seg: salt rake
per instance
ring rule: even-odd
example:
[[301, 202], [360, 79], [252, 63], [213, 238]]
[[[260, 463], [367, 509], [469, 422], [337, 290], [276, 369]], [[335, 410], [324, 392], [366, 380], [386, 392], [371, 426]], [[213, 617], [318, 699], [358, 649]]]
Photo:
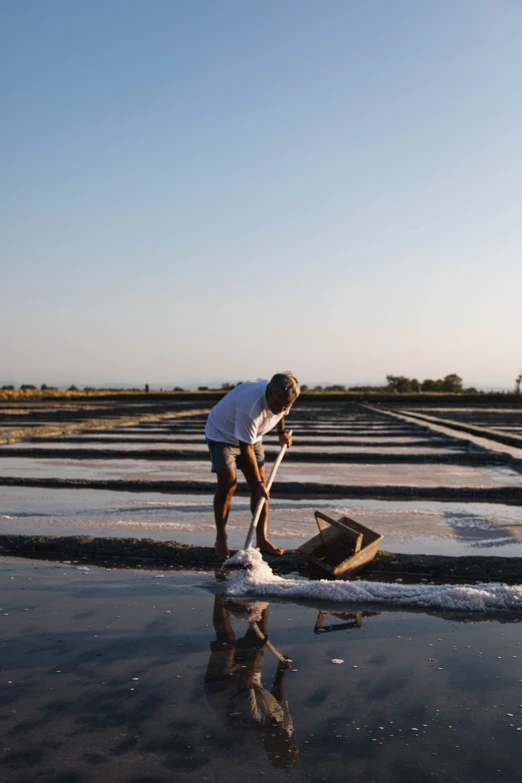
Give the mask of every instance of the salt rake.
[[[265, 497], [261, 497], [256, 506], [254, 513], [246, 539], [244, 549], [248, 549], [251, 548], [255, 530], [256, 530], [266, 499]], [[270, 490], [279, 466], [287, 450], [288, 447], [285, 443], [281, 448], [272, 468], [266, 485], [267, 491]], [[287, 432], [291, 438], [292, 432], [291, 430]]]

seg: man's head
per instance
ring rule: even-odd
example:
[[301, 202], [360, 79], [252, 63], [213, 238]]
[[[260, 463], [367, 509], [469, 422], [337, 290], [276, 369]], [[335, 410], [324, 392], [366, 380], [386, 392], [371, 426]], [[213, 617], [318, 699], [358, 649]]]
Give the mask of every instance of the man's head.
[[268, 383], [266, 395], [269, 409], [273, 414], [280, 414], [290, 406], [297, 398], [300, 392], [299, 382], [290, 372], [276, 373]]

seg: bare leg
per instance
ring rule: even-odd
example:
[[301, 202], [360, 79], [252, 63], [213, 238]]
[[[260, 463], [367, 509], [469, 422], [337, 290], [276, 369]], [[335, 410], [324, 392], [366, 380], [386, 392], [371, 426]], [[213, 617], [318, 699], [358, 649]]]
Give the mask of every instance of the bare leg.
[[[257, 547], [263, 552], [276, 555], [280, 555], [284, 554], [284, 550], [275, 546], [268, 540], [267, 535], [269, 508], [269, 501], [265, 501], [256, 530], [256, 539]], [[254, 487], [250, 486], [251, 494], [251, 509], [253, 515], [259, 498], [254, 484]], [[265, 466], [261, 466], [259, 470], [261, 478], [266, 482]]]
[[292, 664], [289, 660], [287, 661], [280, 661], [277, 668], [276, 673], [271, 691], [271, 693], [280, 703], [284, 701], [284, 697], [283, 680], [285, 673], [291, 668]]
[[218, 484], [214, 500], [214, 511], [216, 528], [217, 534], [215, 546], [215, 550], [216, 556], [223, 559], [229, 557], [228, 540], [227, 542], [226, 527], [232, 498], [237, 486], [236, 470], [232, 468], [225, 468], [216, 471]]
[[217, 640], [221, 641], [225, 640], [231, 643], [236, 642], [236, 637], [231, 622], [230, 613], [224, 606], [224, 596], [215, 596], [213, 612], [213, 623], [216, 634]]

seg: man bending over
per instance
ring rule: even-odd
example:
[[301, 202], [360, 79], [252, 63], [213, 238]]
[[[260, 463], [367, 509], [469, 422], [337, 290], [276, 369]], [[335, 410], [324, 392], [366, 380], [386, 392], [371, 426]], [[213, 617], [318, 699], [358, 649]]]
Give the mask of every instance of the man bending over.
[[284, 429], [284, 420], [300, 391], [298, 380], [289, 372], [275, 374], [270, 381], [245, 382], [235, 387], [212, 408], [208, 418], [205, 431], [213, 469], [217, 477], [217, 489], [214, 501], [214, 510], [217, 535], [215, 546], [216, 555], [222, 559], [229, 556], [226, 528], [232, 497], [237, 487], [236, 464], [244, 474], [251, 493], [251, 509], [253, 515], [258, 501], [263, 497], [267, 500], [257, 526], [257, 546], [261, 551], [282, 556], [283, 550], [273, 545], [267, 538], [268, 512], [268, 492], [266, 486], [265, 462], [262, 441], [263, 435], [277, 426], [280, 446], [291, 446], [291, 437]]

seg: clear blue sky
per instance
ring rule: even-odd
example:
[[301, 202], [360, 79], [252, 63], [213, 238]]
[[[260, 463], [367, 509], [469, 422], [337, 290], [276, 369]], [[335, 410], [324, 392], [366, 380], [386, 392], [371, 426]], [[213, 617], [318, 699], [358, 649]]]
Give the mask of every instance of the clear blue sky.
[[469, 383], [510, 388], [522, 366], [522, 3], [518, 0], [325, 0], [88, 0], [3, 0], [1, 7], [0, 243], [2, 271], [0, 381], [77, 384], [119, 382], [171, 385], [264, 377], [280, 369], [291, 369], [305, 382], [382, 382], [387, 372], [426, 378], [457, 372]]

